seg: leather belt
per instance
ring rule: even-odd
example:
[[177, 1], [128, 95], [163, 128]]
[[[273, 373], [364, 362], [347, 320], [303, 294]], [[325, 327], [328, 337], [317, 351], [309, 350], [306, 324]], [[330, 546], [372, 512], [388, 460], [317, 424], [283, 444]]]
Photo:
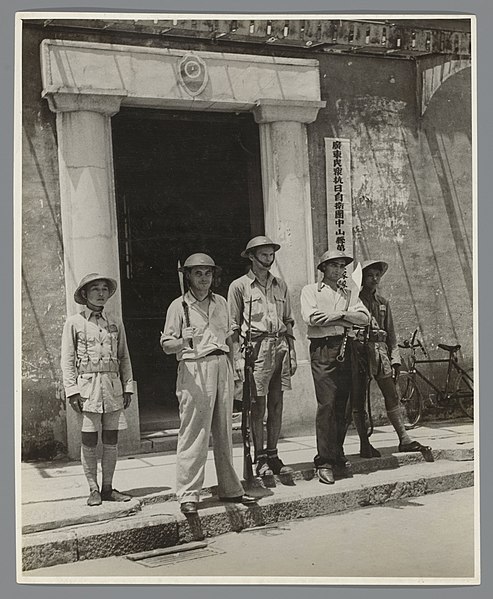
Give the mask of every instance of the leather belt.
[[227, 352], [223, 350], [217, 349], [207, 354], [205, 357], [212, 356], [216, 356], [225, 355], [229, 352]]

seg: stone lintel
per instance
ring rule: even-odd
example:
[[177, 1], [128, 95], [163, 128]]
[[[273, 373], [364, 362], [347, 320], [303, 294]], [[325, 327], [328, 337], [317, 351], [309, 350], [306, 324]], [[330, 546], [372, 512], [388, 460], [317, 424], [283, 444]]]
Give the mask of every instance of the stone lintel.
[[260, 124], [284, 121], [291, 121], [308, 124], [316, 120], [319, 110], [327, 105], [325, 101], [291, 100], [258, 99], [253, 109], [255, 121]]
[[110, 117], [119, 112], [121, 103], [126, 96], [126, 92], [119, 90], [92, 90], [88, 91], [74, 90], [51, 90], [48, 88], [42, 93], [43, 97], [47, 99], [50, 108], [54, 113], [82, 111], [96, 112]]

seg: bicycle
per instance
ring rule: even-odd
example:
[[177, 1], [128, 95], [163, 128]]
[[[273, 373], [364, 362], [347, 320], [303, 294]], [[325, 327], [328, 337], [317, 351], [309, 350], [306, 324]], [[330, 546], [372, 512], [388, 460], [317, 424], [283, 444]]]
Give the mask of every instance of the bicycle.
[[[411, 339], [406, 339], [398, 347], [411, 350], [409, 369], [400, 372], [396, 382], [398, 394], [408, 419], [409, 427], [413, 427], [417, 425], [422, 416], [424, 408], [424, 401], [422, 393], [417, 383], [417, 376], [431, 388], [427, 398], [432, 407], [447, 410], [451, 413], [457, 405], [467, 417], [474, 420], [474, 391], [473, 368], [465, 370], [459, 365], [457, 354], [462, 345], [448, 345], [439, 343], [438, 347], [449, 354], [447, 359], [430, 359], [427, 352], [417, 337], [418, 329], [413, 332]], [[439, 387], [422, 372], [417, 365], [424, 364], [437, 364], [439, 363], [447, 364], [447, 374], [445, 383], [443, 387]], [[419, 348], [425, 359], [418, 359], [416, 355], [417, 348]]]

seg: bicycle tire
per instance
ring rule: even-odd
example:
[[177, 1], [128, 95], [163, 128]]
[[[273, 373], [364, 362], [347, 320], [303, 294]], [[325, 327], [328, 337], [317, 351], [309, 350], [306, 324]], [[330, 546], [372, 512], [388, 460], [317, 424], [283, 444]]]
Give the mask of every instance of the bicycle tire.
[[473, 372], [473, 368], [466, 370], [466, 376], [462, 372], [457, 379], [455, 387], [455, 391], [451, 397], [456, 400], [463, 413], [472, 420], [474, 420], [474, 391]]
[[405, 371], [400, 372], [396, 382], [396, 387], [399, 398], [407, 418], [409, 427], [413, 427], [417, 425], [421, 418], [422, 414], [422, 399], [420, 391], [415, 381], [414, 375], [411, 374]]

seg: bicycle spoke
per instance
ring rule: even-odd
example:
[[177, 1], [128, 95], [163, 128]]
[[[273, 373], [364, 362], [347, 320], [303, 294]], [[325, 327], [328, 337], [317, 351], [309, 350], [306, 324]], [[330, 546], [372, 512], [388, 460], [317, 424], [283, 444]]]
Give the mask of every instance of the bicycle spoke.
[[396, 382], [397, 392], [404, 410], [410, 427], [415, 426], [420, 420], [422, 412], [422, 404], [420, 392], [415, 382], [413, 375], [404, 371], [400, 373]]

